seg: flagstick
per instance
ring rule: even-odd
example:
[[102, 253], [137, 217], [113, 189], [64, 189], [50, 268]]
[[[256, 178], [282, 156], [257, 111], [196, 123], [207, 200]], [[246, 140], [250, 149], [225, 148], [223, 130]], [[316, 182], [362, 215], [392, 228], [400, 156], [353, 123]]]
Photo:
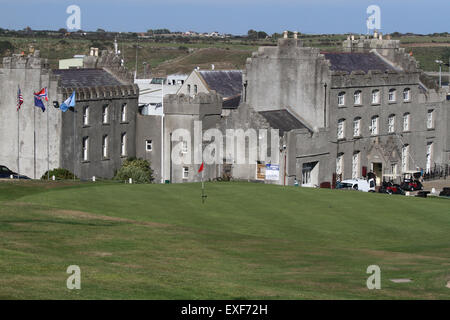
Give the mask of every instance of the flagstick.
[[[47, 179], [50, 180], [49, 167], [49, 154], [50, 156], [49, 147], [49, 112], [49, 104], [47, 100]], [[47, 98], [48, 96], [48, 90], [47, 92]]]
[[18, 147], [17, 154], [17, 171], [19, 177], [20, 175], [20, 120], [20, 108], [18, 108], [17, 113], [17, 149]]
[[204, 180], [203, 173], [204, 169], [203, 167], [202, 174], [202, 179], [201, 177], [202, 181], [202, 202], [204, 205], [205, 201], [205, 197], [206, 199], [204, 185]]
[[34, 105], [33, 109], [34, 123], [34, 179], [36, 179], [36, 122], [35, 120], [36, 108]]

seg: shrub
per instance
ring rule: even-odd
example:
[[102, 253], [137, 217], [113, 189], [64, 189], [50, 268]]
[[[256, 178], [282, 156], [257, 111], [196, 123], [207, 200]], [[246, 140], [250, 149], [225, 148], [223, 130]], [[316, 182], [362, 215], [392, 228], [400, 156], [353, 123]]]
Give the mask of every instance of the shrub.
[[142, 159], [130, 158], [125, 160], [121, 168], [117, 172], [114, 178], [116, 180], [127, 181], [131, 177], [134, 183], [150, 183], [154, 180], [153, 175], [153, 171], [151, 168], [149, 161]]
[[44, 173], [44, 174], [41, 178], [41, 180], [46, 180], [49, 175], [50, 179], [51, 179], [53, 175], [58, 180], [66, 180], [77, 179], [77, 178], [73, 173], [66, 169], [61, 168], [57, 168], [57, 169], [50, 170], [50, 171], [48, 176], [48, 171]]

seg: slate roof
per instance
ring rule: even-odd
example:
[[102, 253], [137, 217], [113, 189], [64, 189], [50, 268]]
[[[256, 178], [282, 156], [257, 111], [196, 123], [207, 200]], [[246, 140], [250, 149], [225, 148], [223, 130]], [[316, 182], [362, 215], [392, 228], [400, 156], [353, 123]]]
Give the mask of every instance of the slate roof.
[[275, 110], [271, 111], [261, 111], [259, 112], [269, 123], [272, 128], [279, 129], [281, 136], [285, 132], [290, 131], [294, 129], [298, 129], [307, 128], [304, 124], [295, 117], [289, 112], [286, 110]]
[[222, 71], [216, 70], [218, 71], [198, 71], [198, 72], [211, 90], [214, 90], [218, 93], [225, 99], [229, 98], [234, 97], [241, 94], [242, 90], [242, 71], [238, 70], [234, 70]]
[[82, 87], [105, 86], [111, 86], [122, 85], [122, 83], [109, 73], [103, 69], [56, 69], [58, 70], [53, 70], [53, 74], [60, 76], [60, 82], [62, 87], [73, 87], [78, 88]]
[[330, 69], [333, 71], [344, 71], [350, 73], [353, 71], [363, 71], [366, 73], [370, 70], [378, 70], [382, 72], [391, 71], [396, 71], [393, 67], [384, 61], [374, 53], [349, 53], [339, 52], [333, 53], [327, 52], [323, 52], [326, 59], [330, 61], [331, 64]]
[[223, 100], [222, 108], [225, 109], [237, 109], [240, 104], [241, 98], [241, 94], [240, 94], [233, 97], [226, 99]]

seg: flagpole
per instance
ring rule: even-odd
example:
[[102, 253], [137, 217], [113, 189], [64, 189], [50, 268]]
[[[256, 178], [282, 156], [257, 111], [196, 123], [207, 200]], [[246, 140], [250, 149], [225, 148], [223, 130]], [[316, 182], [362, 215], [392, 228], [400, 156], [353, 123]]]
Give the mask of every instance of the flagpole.
[[[47, 100], [47, 180], [50, 180], [50, 176], [49, 169], [50, 168], [49, 163], [49, 154], [50, 156], [49, 147], [50, 146], [49, 139], [49, 103]], [[48, 90], [47, 92], [47, 98], [48, 96]]]
[[35, 122], [36, 115], [35, 117], [36, 112], [36, 108], [34, 105], [33, 109], [34, 125], [34, 179], [36, 179], [36, 120]]
[[[17, 171], [19, 177], [20, 175], [20, 117], [20, 107], [18, 107], [17, 112]], [[21, 102], [18, 102], [18, 106], [20, 103]]]

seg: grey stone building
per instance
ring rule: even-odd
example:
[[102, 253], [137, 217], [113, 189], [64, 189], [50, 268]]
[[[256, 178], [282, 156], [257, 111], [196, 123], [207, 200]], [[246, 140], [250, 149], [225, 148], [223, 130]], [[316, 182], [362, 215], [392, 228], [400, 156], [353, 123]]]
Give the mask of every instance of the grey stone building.
[[[58, 70], [50, 70], [46, 59], [40, 59], [38, 51], [29, 56], [17, 55], [3, 59], [3, 67], [0, 71], [0, 109], [1, 115], [0, 134], [3, 138], [0, 144], [0, 163], [15, 171], [33, 178], [39, 179], [47, 169], [62, 168], [69, 169], [82, 179], [89, 179], [93, 176], [110, 179], [126, 157], [136, 155], [135, 148], [136, 116], [139, 91], [137, 87], [129, 83], [127, 74], [116, 59], [111, 59], [109, 54], [105, 53], [102, 57], [86, 57], [87, 62], [93, 64], [94, 69]], [[48, 89], [49, 102], [45, 113], [34, 106], [33, 93], [45, 87]], [[76, 105], [73, 112], [69, 111], [65, 113], [53, 107], [69, 97], [74, 90], [76, 94]], [[18, 86], [21, 90], [25, 101], [19, 112], [16, 111]]]
[[[272, 127], [279, 129], [283, 137], [281, 160], [285, 166], [281, 183], [293, 184], [296, 178], [303, 186], [317, 186], [323, 182], [332, 182], [336, 179], [360, 178], [371, 171], [376, 174], [378, 183], [385, 179], [394, 179], [407, 172], [421, 170], [425, 172], [431, 170], [436, 165], [445, 165], [449, 163], [449, 106], [445, 92], [427, 88], [421, 80], [422, 71], [418, 69], [416, 61], [399, 47], [399, 41], [375, 39], [348, 40], [344, 42], [344, 52], [322, 52], [318, 49], [303, 47], [301, 39], [280, 39], [277, 47], [262, 47], [248, 59], [243, 81], [248, 86], [239, 109], [248, 109], [252, 119], [257, 114], [263, 116]], [[242, 122], [241, 113], [233, 112], [230, 117]]]

